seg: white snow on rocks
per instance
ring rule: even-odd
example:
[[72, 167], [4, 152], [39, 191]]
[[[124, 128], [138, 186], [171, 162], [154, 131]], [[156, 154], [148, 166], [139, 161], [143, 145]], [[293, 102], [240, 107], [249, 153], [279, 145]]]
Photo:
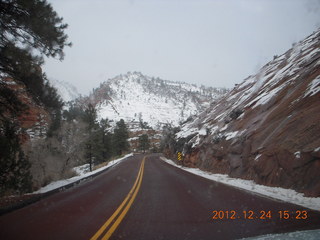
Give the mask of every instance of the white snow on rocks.
[[304, 95], [304, 97], [310, 96], [308, 97], [310, 97], [316, 94], [320, 91], [320, 76], [319, 76], [316, 78], [308, 85], [307, 90]]
[[258, 154], [255, 158], [254, 160], [257, 161], [259, 161], [259, 159], [262, 155], [263, 154]]
[[229, 140], [235, 137], [236, 137], [239, 132], [240, 131], [236, 131], [234, 132], [229, 132], [225, 134], [226, 140]]

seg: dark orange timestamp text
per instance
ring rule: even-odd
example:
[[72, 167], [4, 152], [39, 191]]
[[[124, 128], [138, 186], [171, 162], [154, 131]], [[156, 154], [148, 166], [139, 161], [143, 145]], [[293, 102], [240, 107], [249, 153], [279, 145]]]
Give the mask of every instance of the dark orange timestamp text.
[[215, 220], [228, 220], [245, 219], [252, 220], [256, 219], [263, 220], [268, 220], [276, 218], [285, 220], [290, 219], [304, 220], [308, 218], [308, 212], [305, 210], [298, 210], [294, 211], [284, 210], [277, 211], [265, 210], [256, 211], [250, 210], [239, 211], [231, 210], [213, 210], [212, 213], [212, 219]]

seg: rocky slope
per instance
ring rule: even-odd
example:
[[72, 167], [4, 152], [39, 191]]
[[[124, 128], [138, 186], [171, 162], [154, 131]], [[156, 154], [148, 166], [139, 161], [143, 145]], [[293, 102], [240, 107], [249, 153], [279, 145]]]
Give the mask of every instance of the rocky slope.
[[176, 145], [166, 148], [166, 154], [174, 157], [178, 151], [182, 151], [184, 156], [181, 164], [192, 167], [198, 167], [216, 173], [226, 173], [233, 177], [251, 179], [260, 184], [290, 188], [302, 192], [310, 196], [320, 196], [320, 66], [320, 29], [304, 40], [298, 43], [281, 56], [275, 56], [273, 60], [260, 69], [258, 73], [249, 77], [197, 117], [185, 122], [181, 127], [181, 131], [175, 135]]

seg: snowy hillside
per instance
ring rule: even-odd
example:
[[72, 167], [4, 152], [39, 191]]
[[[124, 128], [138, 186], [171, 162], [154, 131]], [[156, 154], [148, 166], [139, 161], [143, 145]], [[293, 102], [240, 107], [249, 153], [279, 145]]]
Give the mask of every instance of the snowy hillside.
[[183, 125], [180, 132], [176, 133], [176, 140], [180, 142], [181, 149], [175, 149], [184, 153], [183, 165], [198, 167], [218, 173], [226, 173], [234, 177], [241, 177], [247, 179], [252, 179], [261, 184], [291, 188], [301, 191], [311, 196], [320, 196], [320, 179], [319, 175], [320, 167], [320, 125], [320, 29], [296, 45], [281, 56], [275, 56], [273, 60], [260, 69], [256, 74], [249, 77], [222, 98], [217, 103]]
[[[235, 137], [239, 137], [250, 129], [246, 129], [242, 132], [229, 130], [232, 124], [228, 124], [235, 118], [243, 119], [245, 113], [245, 109], [258, 109], [279, 98], [280, 94], [286, 94], [288, 90], [288, 86], [292, 88], [287, 97], [291, 97], [298, 93], [299, 96], [292, 101], [288, 106], [290, 109], [295, 104], [315, 95], [320, 92], [320, 79], [319, 68], [320, 62], [319, 57], [320, 51], [319, 44], [319, 38], [320, 32], [310, 36], [279, 57], [275, 57], [274, 61], [270, 62], [261, 69], [257, 74], [250, 76], [226, 95], [220, 102], [224, 104], [218, 104], [205, 112], [193, 122], [189, 122], [183, 126], [182, 131], [178, 133], [177, 138], [189, 136], [191, 134], [196, 133], [200, 136], [205, 134], [206, 127], [210, 128], [211, 134], [217, 133], [222, 134], [229, 140]], [[313, 72], [309, 79], [305, 79], [309, 76], [305, 72], [311, 63], [315, 64]], [[200, 131], [196, 126], [199, 122], [205, 123]], [[198, 145], [200, 141], [194, 141], [193, 147]], [[301, 93], [300, 90], [300, 86], [303, 88]], [[209, 114], [206, 112], [212, 112]]]
[[58, 93], [61, 97], [64, 102], [68, 102], [73, 100], [80, 96], [79, 95], [79, 94], [76, 87], [73, 85], [67, 82], [61, 81], [54, 79], [50, 79], [49, 82], [57, 89]]
[[178, 125], [180, 121], [187, 119], [191, 115], [197, 114], [209, 106], [211, 102], [224, 94], [227, 90], [212, 88], [200, 87], [189, 84], [162, 80], [158, 78], [149, 77], [137, 72], [131, 73], [130, 72], [125, 75], [121, 75], [102, 83], [100, 87], [96, 89], [89, 97], [91, 101], [95, 104], [98, 110], [98, 114], [100, 118], [107, 118], [117, 121], [122, 118], [127, 122], [147, 122], [149, 126], [159, 129], [164, 124], [170, 123], [174, 125]]

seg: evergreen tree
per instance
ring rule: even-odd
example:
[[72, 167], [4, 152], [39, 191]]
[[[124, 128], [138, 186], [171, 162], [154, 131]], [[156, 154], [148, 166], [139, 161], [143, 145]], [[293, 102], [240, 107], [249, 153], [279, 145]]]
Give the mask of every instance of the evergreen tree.
[[116, 123], [116, 128], [114, 129], [113, 144], [114, 150], [114, 154], [117, 156], [122, 155], [124, 152], [129, 150], [129, 144], [127, 140], [129, 136], [127, 128], [123, 119], [120, 120], [120, 121]]
[[67, 41], [67, 35], [63, 32], [67, 28], [67, 24], [62, 23], [62, 20], [53, 9], [51, 5], [44, 0], [0, 0], [0, 17], [1, 47], [2, 47], [11, 43], [14, 47], [20, 46], [25, 49], [30, 48], [27, 50], [30, 54], [34, 48], [49, 57], [54, 57], [59, 56], [60, 60], [64, 58], [63, 48], [70, 45]]
[[150, 146], [150, 142], [147, 134], [142, 134], [144, 135], [139, 136], [139, 149], [143, 151], [145, 154], [146, 150], [149, 150]]
[[113, 135], [108, 129], [110, 128], [109, 121], [106, 119], [102, 119], [98, 124], [97, 117], [97, 113], [95, 107], [90, 103], [84, 111], [79, 106], [78, 108], [75, 104], [71, 104], [69, 109], [64, 111], [63, 116], [66, 121], [70, 124], [77, 124], [82, 122], [86, 125], [83, 129], [84, 135], [82, 140], [78, 140], [85, 143], [85, 147], [84, 156], [89, 164], [92, 171], [93, 164], [98, 164], [108, 160], [112, 157], [113, 153], [112, 141]]
[[0, 129], [0, 187], [0, 196], [10, 193], [22, 193], [27, 192], [31, 190], [32, 182], [31, 184], [30, 164], [27, 158], [24, 154], [20, 146], [19, 138], [17, 134], [18, 129], [14, 122], [7, 121], [1, 122]]
[[86, 145], [86, 157], [90, 166], [90, 171], [92, 171], [92, 167], [94, 163], [94, 157], [95, 145], [98, 144], [96, 141], [98, 135], [97, 131], [98, 127], [98, 125], [96, 121], [97, 115], [96, 110], [92, 104], [89, 104], [87, 108], [83, 117], [84, 122], [87, 123], [87, 127], [88, 139]]
[[109, 123], [107, 119], [102, 119], [100, 122], [101, 135], [102, 147], [102, 157], [103, 161], [109, 160], [112, 156], [112, 135], [108, 130], [110, 127]]
[[64, 110], [63, 114], [63, 118], [67, 121], [70, 122], [74, 120], [83, 120], [85, 117], [85, 111], [81, 108], [77, 106], [73, 103], [69, 103], [69, 107], [68, 110]]
[[86, 108], [83, 116], [83, 120], [88, 124], [88, 130], [91, 130], [97, 127], [97, 113], [95, 108], [92, 104], [88, 104], [87, 108]]
[[[104, 157], [103, 156], [104, 149], [103, 142], [104, 133], [103, 133], [102, 129], [97, 126], [94, 129], [90, 134], [89, 138], [87, 142], [88, 151], [87, 154], [89, 160], [90, 165], [97, 164], [101, 163], [101, 162], [105, 161]], [[90, 160], [89, 158], [90, 156], [91, 158]]]

